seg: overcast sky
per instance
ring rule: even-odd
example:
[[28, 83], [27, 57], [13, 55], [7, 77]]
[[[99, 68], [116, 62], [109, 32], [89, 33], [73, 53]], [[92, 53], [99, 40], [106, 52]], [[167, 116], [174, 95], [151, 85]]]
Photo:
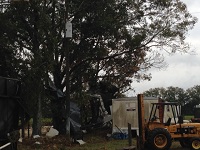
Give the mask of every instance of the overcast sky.
[[166, 87], [164, 88], [171, 86], [177, 87], [185, 89], [192, 87], [196, 85], [200, 85], [200, 32], [200, 0], [182, 0], [187, 6], [188, 9], [190, 13], [194, 16], [198, 18], [198, 21], [193, 29], [189, 31], [186, 40], [190, 45], [191, 46], [191, 50], [195, 50], [196, 54], [195, 55], [185, 54], [176, 54], [172, 56], [166, 56], [165, 60], [168, 64], [168, 67], [164, 70], [159, 70], [153, 69], [149, 71], [152, 75], [152, 77], [151, 81], [142, 81], [139, 83], [134, 82], [133, 85], [135, 92], [131, 91], [127, 92], [128, 96], [134, 96], [152, 88], [161, 87]]

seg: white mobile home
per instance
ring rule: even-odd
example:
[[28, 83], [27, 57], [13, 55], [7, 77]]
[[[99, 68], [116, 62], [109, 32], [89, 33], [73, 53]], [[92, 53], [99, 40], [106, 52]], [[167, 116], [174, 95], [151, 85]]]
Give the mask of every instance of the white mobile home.
[[[131, 130], [135, 130], [138, 131], [138, 104], [137, 97], [127, 97], [129, 98], [125, 98], [113, 99], [112, 102], [112, 132], [120, 132], [119, 129], [123, 132], [126, 132], [127, 134], [128, 128], [128, 123], [132, 124], [131, 125]], [[149, 118], [149, 117], [151, 109], [151, 103], [155, 103], [158, 102], [158, 98], [150, 97], [144, 97], [145, 118], [147, 121]]]

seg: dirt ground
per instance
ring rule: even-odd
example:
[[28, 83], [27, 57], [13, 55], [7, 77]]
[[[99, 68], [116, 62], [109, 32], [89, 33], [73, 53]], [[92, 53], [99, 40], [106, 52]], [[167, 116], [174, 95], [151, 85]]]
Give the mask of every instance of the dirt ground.
[[[63, 136], [59, 135], [52, 138], [47, 137], [45, 136], [48, 131], [49, 131], [50, 127], [51, 126], [46, 126], [42, 128], [42, 136], [39, 137], [39, 138], [27, 137], [27, 129], [25, 133], [26, 137], [21, 141], [23, 142], [18, 142], [18, 150], [69, 150], [67, 149], [75, 150], [79, 150], [80, 148], [79, 144], [77, 143], [68, 142], [71, 141], [65, 137], [67, 136]], [[88, 146], [89, 148], [90, 146], [90, 145], [93, 141], [96, 142], [96, 141], [100, 143], [100, 145], [106, 144], [107, 145], [111, 144], [115, 144], [116, 141], [112, 140], [107, 140], [106, 138], [106, 134], [109, 132], [106, 130], [104, 131], [96, 131], [89, 134], [84, 135], [84, 140]], [[188, 150], [183, 148], [182, 148], [179, 143], [179, 142], [174, 141], [172, 144], [171, 149], [169, 150]], [[104, 147], [103, 149], [106, 150], [117, 150], [114, 147], [109, 149]], [[124, 143], [128, 143], [127, 140], [122, 140], [124, 141], [118, 141]], [[133, 137], [133, 143], [135, 144], [137, 142], [134, 142], [135, 139]], [[85, 149], [86, 150], [88, 149], [86, 148], [81, 148], [81, 150]], [[31, 136], [31, 129], [29, 133]], [[98, 148], [99, 149], [102, 149], [102, 145], [101, 148]], [[99, 140], [94, 140], [97, 139]], [[96, 149], [97, 149], [97, 148], [93, 148]]]
[[33, 138], [27, 138], [23, 139], [23, 141], [22, 142], [18, 142], [18, 150], [35, 150], [37, 149], [46, 150], [61, 149], [61, 147], [68, 147], [70, 145], [69, 141], [66, 137], [62, 136], [57, 136], [52, 138], [48, 138], [44, 136], [42, 136], [40, 137], [35, 139]]
[[[42, 137], [42, 138], [36, 140], [31, 138], [32, 139], [25, 139], [22, 143], [18, 143], [18, 150], [70, 150], [79, 150], [79, 149], [83, 150], [83, 149], [87, 150], [87, 148], [80, 148], [78, 144], [75, 144], [69, 143], [69, 140], [62, 136], [57, 136], [57, 137], [49, 139], [49, 138]], [[190, 150], [185, 148], [182, 148], [178, 142], [173, 142], [173, 143], [170, 150]], [[103, 148], [104, 150], [115, 150], [118, 148], [110, 148], [112, 149]], [[99, 141], [99, 143], [105, 144], [105, 142], [102, 138], [102, 141]], [[86, 145], [87, 143], [89, 148], [90, 147], [89, 144], [91, 143], [86, 140]], [[103, 149], [101, 145], [98, 149]], [[39, 146], [36, 142], [39, 142], [40, 144]], [[95, 148], [91, 150], [96, 150], [97, 148]], [[125, 141], [120, 141], [123, 142]], [[92, 149], [88, 149], [90, 150]]]

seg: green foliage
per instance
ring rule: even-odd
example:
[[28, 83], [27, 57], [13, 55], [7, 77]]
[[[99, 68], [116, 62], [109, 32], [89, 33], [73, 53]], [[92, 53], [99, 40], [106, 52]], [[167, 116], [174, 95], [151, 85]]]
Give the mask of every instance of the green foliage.
[[42, 124], [43, 126], [47, 126], [52, 125], [52, 118], [42, 118]]
[[187, 115], [183, 117], [185, 118], [183, 119], [188, 120], [190, 120], [195, 117], [192, 115]]
[[[118, 86], [121, 92], [123, 92], [129, 89], [133, 78], [140, 80], [150, 79], [151, 75], [144, 74], [144, 71], [154, 66], [159, 67], [164, 67], [162, 56], [158, 54], [164, 49], [171, 53], [177, 51], [187, 51], [179, 46], [184, 44], [185, 33], [193, 27], [197, 20], [188, 13], [187, 8], [181, 1], [165, 0], [157, 2], [149, 0], [137, 2], [131, 0], [127, 1], [117, 1], [113, 0], [105, 1], [94, 1], [88, 0], [83, 2], [77, 1], [70, 1], [69, 6], [69, 18], [72, 19], [73, 27], [73, 37], [68, 45], [70, 50], [70, 71], [71, 93], [75, 93], [79, 90], [85, 90], [85, 84], [91, 81], [98, 82], [101, 80], [109, 81]], [[14, 58], [16, 54], [21, 63], [17, 66], [19, 75], [25, 76], [31, 67], [31, 74], [40, 74], [43, 78], [47, 78], [49, 72], [53, 77], [54, 82], [57, 88], [63, 90], [65, 86], [65, 57], [63, 36], [64, 22], [64, 4], [52, 0], [43, 1], [35, 0], [28, 3], [13, 3], [2, 15], [0, 19], [5, 21], [5, 23], [0, 23], [1, 27], [5, 28], [0, 39], [4, 43], [2, 50], [9, 46], [13, 52], [16, 51], [16, 53], [7, 55]], [[14, 67], [8, 62], [8, 66]]]

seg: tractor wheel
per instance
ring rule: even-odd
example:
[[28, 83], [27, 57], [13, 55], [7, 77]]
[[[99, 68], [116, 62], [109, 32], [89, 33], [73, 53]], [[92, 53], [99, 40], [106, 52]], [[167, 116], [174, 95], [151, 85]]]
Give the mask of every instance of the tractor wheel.
[[189, 138], [184, 138], [179, 140], [180, 144], [183, 148], [189, 148], [190, 146], [190, 142]]
[[200, 150], [200, 138], [192, 138], [191, 141], [190, 146], [191, 150]]
[[165, 129], [163, 128], [156, 128], [151, 131], [150, 132], [148, 137], [147, 140], [148, 143], [151, 148], [151, 149], [156, 150], [169, 150], [169, 149], [171, 146], [172, 142], [170, 133]]

